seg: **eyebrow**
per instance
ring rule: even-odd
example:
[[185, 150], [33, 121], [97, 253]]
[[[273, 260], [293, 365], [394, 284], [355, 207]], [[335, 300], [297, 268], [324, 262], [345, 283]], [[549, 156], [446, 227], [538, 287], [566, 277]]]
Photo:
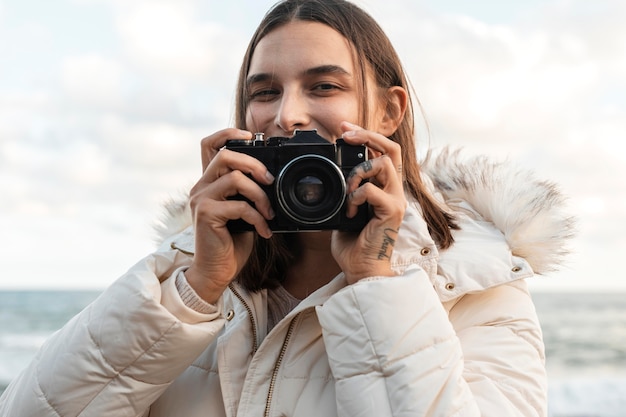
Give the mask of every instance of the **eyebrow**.
[[330, 74], [345, 75], [350, 76], [350, 73], [342, 67], [337, 65], [324, 65], [315, 67], [308, 69], [304, 71], [304, 75], [313, 75]]
[[[316, 75], [330, 74], [334, 74], [344, 76], [351, 76], [351, 74], [341, 66], [328, 64], [330, 65], [323, 65], [307, 69], [301, 73], [305, 76]], [[246, 82], [246, 86], [249, 86], [253, 84], [266, 81], [274, 78], [274, 75], [270, 73], [258, 73], [248, 76]]]

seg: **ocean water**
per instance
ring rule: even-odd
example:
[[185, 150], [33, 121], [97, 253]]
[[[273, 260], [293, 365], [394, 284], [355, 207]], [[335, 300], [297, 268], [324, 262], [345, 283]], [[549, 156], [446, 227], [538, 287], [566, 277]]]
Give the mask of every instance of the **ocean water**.
[[549, 378], [549, 409], [551, 417], [626, 417], [626, 293], [572, 293], [566, 294], [538, 293], [533, 296], [542, 327], [546, 349], [546, 362]]
[[[537, 293], [533, 295], [542, 325], [546, 347], [547, 366], [550, 379], [549, 392], [549, 417], [626, 417], [626, 293], [606, 294], [571, 294]], [[88, 291], [0, 291], [0, 394], [8, 384], [30, 361], [45, 339], [98, 296], [100, 292]]]

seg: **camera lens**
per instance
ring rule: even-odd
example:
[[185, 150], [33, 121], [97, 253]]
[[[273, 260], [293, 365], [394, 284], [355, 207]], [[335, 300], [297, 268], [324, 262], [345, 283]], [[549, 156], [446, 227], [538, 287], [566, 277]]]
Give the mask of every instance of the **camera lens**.
[[295, 196], [303, 205], [314, 206], [318, 204], [323, 200], [325, 192], [322, 180], [314, 176], [308, 175], [297, 181]]
[[345, 199], [345, 181], [341, 169], [332, 161], [322, 156], [314, 154], [306, 154], [293, 159], [286, 164], [280, 172], [275, 183], [276, 193], [280, 207], [284, 213], [296, 223], [306, 225], [318, 225], [329, 220], [339, 212]]

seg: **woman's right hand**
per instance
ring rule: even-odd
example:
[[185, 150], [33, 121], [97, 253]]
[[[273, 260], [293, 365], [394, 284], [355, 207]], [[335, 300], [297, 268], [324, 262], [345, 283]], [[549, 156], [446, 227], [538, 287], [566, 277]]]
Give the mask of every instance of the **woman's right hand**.
[[[185, 273], [188, 282], [201, 298], [214, 305], [223, 292], [240, 271], [250, 255], [253, 244], [253, 232], [231, 234], [226, 226], [228, 220], [241, 219], [252, 225], [260, 236], [266, 238], [271, 237], [272, 233], [267, 223], [274, 215], [268, 197], [257, 183], [271, 184], [274, 179], [262, 162], [251, 156], [222, 148], [228, 139], [252, 139], [252, 133], [234, 128], [229, 128], [217, 132], [201, 141], [202, 155], [203, 175], [191, 190], [190, 200], [195, 232], [195, 254], [191, 265]], [[255, 204], [253, 206], [246, 201], [226, 199], [239, 193]], [[254, 179], [249, 178], [247, 174], [251, 175]]]

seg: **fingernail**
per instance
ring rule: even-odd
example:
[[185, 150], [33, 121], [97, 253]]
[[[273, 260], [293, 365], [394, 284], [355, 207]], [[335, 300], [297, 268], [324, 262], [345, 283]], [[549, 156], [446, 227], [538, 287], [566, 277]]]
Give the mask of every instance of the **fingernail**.
[[269, 211], [269, 215], [270, 217], [268, 218], [273, 219], [275, 217], [275, 213], [273, 209], [270, 206]]
[[266, 171], [265, 176], [266, 178], [269, 183], [273, 183], [275, 179], [275, 177], [268, 171]]
[[352, 137], [356, 135], [356, 131], [354, 130], [350, 130], [352, 131], [348, 131], [343, 133], [343, 137]]

